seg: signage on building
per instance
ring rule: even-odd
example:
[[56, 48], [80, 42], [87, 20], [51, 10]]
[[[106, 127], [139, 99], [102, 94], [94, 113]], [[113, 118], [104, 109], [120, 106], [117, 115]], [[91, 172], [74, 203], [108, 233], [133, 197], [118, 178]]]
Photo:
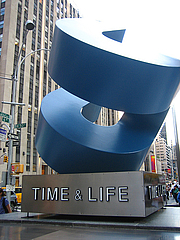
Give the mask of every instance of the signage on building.
[[152, 172], [156, 172], [156, 168], [155, 159], [155, 155], [151, 155], [151, 168]]
[[153, 173], [146, 173], [138, 171], [138, 172], [103, 173], [83, 174], [70, 174], [31, 176], [23, 176], [23, 194], [22, 211], [27, 212], [55, 213], [62, 214], [109, 216], [124, 216], [145, 217], [163, 207], [163, 195], [165, 191], [164, 179], [162, 180], [161, 175]]

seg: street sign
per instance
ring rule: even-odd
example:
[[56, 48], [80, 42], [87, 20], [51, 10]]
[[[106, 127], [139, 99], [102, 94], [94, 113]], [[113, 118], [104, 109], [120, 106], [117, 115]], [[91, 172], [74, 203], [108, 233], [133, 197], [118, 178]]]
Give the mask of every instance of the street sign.
[[0, 116], [2, 116], [2, 121], [9, 123], [11, 122], [11, 115], [5, 114], [7, 113], [0, 112]]
[[[13, 141], [13, 147], [18, 146], [20, 146], [20, 141]], [[9, 147], [9, 141], [6, 141], [6, 147]]]
[[14, 128], [22, 128], [26, 127], [26, 123], [22, 123], [20, 124], [16, 124], [15, 123]]
[[15, 191], [15, 186], [11, 185], [6, 185], [6, 192], [9, 191]]
[[10, 121], [10, 119], [8, 118], [2, 117], [2, 121], [9, 123]]
[[4, 117], [5, 118], [9, 118], [11, 116], [5, 113], [1, 112], [0, 111], [0, 116]]
[[13, 147], [16, 146], [20, 146], [20, 141], [13, 141]]
[[7, 131], [5, 129], [1, 128], [0, 129], [0, 141], [5, 142], [6, 140], [6, 135]]
[[8, 139], [19, 140], [19, 138], [17, 134], [9, 133], [8, 134]]

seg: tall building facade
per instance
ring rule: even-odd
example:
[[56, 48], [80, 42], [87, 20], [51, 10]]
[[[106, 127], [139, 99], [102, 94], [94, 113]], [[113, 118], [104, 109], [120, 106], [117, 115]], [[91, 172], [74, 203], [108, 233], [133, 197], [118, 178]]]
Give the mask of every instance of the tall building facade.
[[163, 174], [165, 174], [167, 180], [171, 180], [172, 178], [172, 170], [173, 166], [172, 161], [172, 150], [171, 146], [168, 145], [167, 142], [166, 128], [166, 124], [164, 124], [156, 139], [155, 143], [156, 153], [156, 157], [161, 163], [161, 170]]
[[96, 124], [103, 126], [110, 126], [114, 125], [119, 121], [123, 114], [123, 112], [111, 109], [110, 109], [103, 107], [102, 107], [100, 112], [99, 117], [96, 122]]
[[172, 156], [172, 179], [177, 179], [175, 180], [179, 181], [178, 178], [178, 173], [177, 158], [177, 154], [176, 149], [177, 151], [175, 144], [174, 146], [171, 142]]
[[[2, 104], [1, 101], [12, 102], [12, 81], [7, 79], [11, 79], [17, 66], [19, 66], [19, 70], [16, 95], [16, 102], [21, 103], [25, 103], [25, 106], [16, 105], [15, 114], [15, 124], [25, 123], [22, 125], [25, 126], [16, 125], [13, 132], [19, 136], [19, 145], [13, 147], [13, 163], [20, 163], [24, 165], [24, 174], [41, 174], [53, 172], [43, 161], [42, 161], [35, 148], [35, 136], [38, 120], [38, 114], [43, 97], [50, 92], [55, 90], [59, 87], [50, 77], [47, 72], [49, 52], [44, 50], [40, 50], [35, 53], [30, 54], [20, 66], [20, 61], [32, 51], [39, 49], [51, 49], [55, 24], [56, 20], [60, 18], [74, 18], [79, 17], [78, 11], [66, 0], [1, 0], [0, 13], [0, 111], [7, 114], [11, 115], [11, 104]], [[25, 25], [28, 19], [32, 20], [35, 27], [33, 31], [29, 31], [26, 38], [26, 27]], [[8, 153], [7, 143], [0, 141], [0, 156], [2, 156], [3, 150]], [[16, 175], [16, 185], [22, 185], [22, 173]], [[1, 178], [2, 172], [7, 170], [7, 163], [5, 163], [0, 165], [0, 180]], [[5, 123], [3, 127], [8, 129], [10, 123]], [[18, 62], [18, 57], [22, 45], [22, 53]], [[1, 123], [3, 123], [1, 116]]]
[[167, 143], [166, 123], [164, 123], [161, 129], [150, 147], [143, 163], [140, 169], [142, 171], [144, 171], [153, 172], [152, 165], [152, 157], [155, 158], [155, 171], [156, 173], [165, 175], [167, 181], [171, 181], [176, 180], [178, 181], [178, 177], [177, 156], [177, 151], [176, 146], [172, 144], [172, 140], [171, 142], [171, 146], [170, 147]]

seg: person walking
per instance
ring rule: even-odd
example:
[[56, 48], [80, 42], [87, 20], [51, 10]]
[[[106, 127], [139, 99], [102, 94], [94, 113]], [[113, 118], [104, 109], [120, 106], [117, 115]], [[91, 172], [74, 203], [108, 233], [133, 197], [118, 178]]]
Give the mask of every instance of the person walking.
[[176, 202], [178, 203], [177, 199], [178, 191], [179, 193], [178, 185], [175, 185], [174, 187], [173, 196]]
[[0, 188], [0, 214], [11, 213], [12, 212], [10, 206], [9, 202], [8, 201], [5, 197], [5, 194], [2, 188]]
[[179, 204], [180, 207], [180, 184], [178, 187], [179, 191], [177, 197], [177, 201]]

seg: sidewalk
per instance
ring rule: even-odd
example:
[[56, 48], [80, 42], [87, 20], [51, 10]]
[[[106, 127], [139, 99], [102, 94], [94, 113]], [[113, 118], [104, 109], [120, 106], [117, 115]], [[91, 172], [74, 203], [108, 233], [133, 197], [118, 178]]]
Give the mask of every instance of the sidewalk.
[[171, 206], [174, 202], [170, 200], [170, 204], [166, 207], [160, 210], [145, 218], [140, 218], [114, 217], [102, 217], [74, 216], [46, 214], [30, 213], [28, 218], [27, 213], [21, 212], [14, 212], [10, 214], [4, 214], [0, 215], [0, 223], [22, 223], [20, 224], [26, 223], [31, 224], [29, 223], [36, 224], [48, 224], [65, 226], [76, 227], [74, 226], [89, 227], [113, 228], [134, 229], [144, 229], [157, 230], [176, 231], [180, 231], [180, 207]]
[[175, 207], [179, 207], [179, 203], [176, 203], [175, 199], [173, 197], [169, 197], [169, 200], [167, 200], [167, 205], [165, 206], [167, 206], [170, 207], [168, 206]]

